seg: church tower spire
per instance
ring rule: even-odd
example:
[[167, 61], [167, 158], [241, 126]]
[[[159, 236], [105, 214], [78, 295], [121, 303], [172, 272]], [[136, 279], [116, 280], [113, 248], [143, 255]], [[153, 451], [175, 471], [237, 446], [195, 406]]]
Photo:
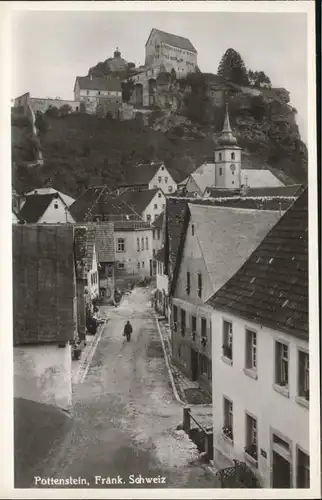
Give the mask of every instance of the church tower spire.
[[237, 140], [235, 136], [233, 135], [230, 123], [228, 108], [228, 104], [226, 104], [226, 110], [223, 128], [220, 136], [218, 140], [219, 145], [224, 146], [232, 146], [237, 145]]
[[241, 149], [237, 144], [237, 140], [232, 131], [229, 117], [228, 104], [226, 104], [226, 109], [223, 128], [217, 141], [219, 146], [215, 151], [214, 157], [215, 165], [215, 184], [217, 188], [232, 189], [239, 189], [241, 186]]

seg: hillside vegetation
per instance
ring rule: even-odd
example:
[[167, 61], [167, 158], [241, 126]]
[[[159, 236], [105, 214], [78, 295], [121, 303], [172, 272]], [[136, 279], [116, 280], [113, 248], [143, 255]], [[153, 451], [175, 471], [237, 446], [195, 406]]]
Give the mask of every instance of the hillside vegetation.
[[[296, 120], [296, 110], [290, 106], [288, 93], [283, 89], [272, 89], [269, 78], [262, 72], [247, 71], [233, 49], [229, 49], [223, 57], [217, 75], [199, 73], [190, 75], [184, 80], [169, 83], [168, 90], [170, 98], [176, 97], [177, 107], [150, 110], [148, 125], [144, 125], [142, 116], [138, 115], [134, 120], [122, 121], [80, 113], [62, 114], [58, 115], [51, 112], [38, 116], [36, 125], [39, 131], [40, 145], [44, 160], [44, 166], [31, 168], [26, 165], [39, 145], [32, 137], [26, 122], [13, 115], [12, 128], [13, 179], [17, 190], [21, 192], [45, 185], [50, 180], [56, 188], [75, 197], [79, 195], [91, 184], [105, 184], [113, 188], [127, 176], [127, 172], [140, 161], [163, 160], [177, 178], [182, 179], [206, 160], [211, 160], [218, 136], [222, 128], [225, 109], [224, 102], [228, 102], [231, 125], [238, 140], [238, 145], [243, 149], [242, 160], [244, 168], [269, 168], [286, 183], [307, 183], [307, 148], [301, 140]], [[216, 91], [224, 95], [223, 102], [219, 103], [209, 97], [209, 85], [215, 82]], [[240, 70], [231, 74], [230, 58], [240, 63]], [[259, 96], [249, 91], [257, 86]]]

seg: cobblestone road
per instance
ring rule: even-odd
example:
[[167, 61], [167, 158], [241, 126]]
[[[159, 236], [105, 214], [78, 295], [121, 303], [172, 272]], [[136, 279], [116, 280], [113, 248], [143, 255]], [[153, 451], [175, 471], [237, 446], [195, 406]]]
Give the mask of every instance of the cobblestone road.
[[[130, 296], [126, 296], [119, 307], [108, 311], [110, 319], [105, 327], [85, 380], [76, 387], [72, 428], [57, 449], [53, 450], [52, 457], [41, 475], [45, 477], [67, 478], [71, 476], [85, 478], [91, 488], [98, 487], [149, 487], [149, 483], [143, 483], [140, 478], [165, 478], [165, 483], [153, 483], [152, 487], [181, 487], [212, 488], [215, 480], [209, 470], [199, 463], [197, 451], [183, 431], [176, 431], [176, 427], [182, 420], [182, 406], [174, 399], [154, 318], [149, 306], [149, 291], [145, 289], [135, 289]], [[122, 334], [125, 321], [130, 318], [134, 330], [130, 343], [126, 342]], [[109, 485], [94, 476], [106, 479], [120, 477], [123, 483]], [[135, 478], [139, 478], [135, 484]]]

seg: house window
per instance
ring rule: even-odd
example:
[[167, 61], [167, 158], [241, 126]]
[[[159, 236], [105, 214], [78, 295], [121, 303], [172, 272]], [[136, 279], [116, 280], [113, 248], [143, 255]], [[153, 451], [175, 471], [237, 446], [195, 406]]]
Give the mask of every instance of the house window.
[[247, 414], [246, 415], [246, 440], [245, 453], [252, 458], [257, 461], [258, 457], [257, 433], [257, 420], [253, 417]]
[[191, 286], [190, 279], [190, 272], [187, 272], [186, 275], [186, 291], [187, 295], [190, 295]]
[[235, 160], [235, 154], [233, 151], [231, 154], [231, 159], [234, 160]]
[[153, 256], [155, 256], [155, 254], [156, 250], [154, 248], [153, 250]]
[[219, 161], [223, 160], [222, 159], [222, 155], [223, 154], [219, 153]]
[[249, 330], [246, 330], [246, 367], [247, 369], [251, 369], [256, 371], [257, 367], [257, 333]]
[[98, 91], [98, 95], [102, 94], [100, 93], [102, 92]]
[[205, 318], [201, 318], [201, 336], [202, 338], [206, 338], [207, 336], [207, 320]]
[[162, 195], [160, 194], [162, 193], [158, 193], [158, 196], [160, 199]]
[[151, 221], [151, 215], [149, 214], [147, 214], [147, 221]]
[[186, 326], [186, 314], [185, 310], [181, 309], [181, 335], [184, 336], [185, 336]]
[[117, 265], [118, 269], [124, 269], [125, 266], [123, 262], [119, 262]]
[[158, 240], [160, 240], [160, 236], [161, 232], [159, 228], [157, 233], [158, 235]]
[[152, 233], [153, 237], [153, 240], [155, 240], [155, 231], [154, 229]]
[[211, 382], [212, 378], [212, 360], [208, 360], [208, 378]]
[[162, 178], [159, 176], [158, 179], [159, 184], [160, 183]]
[[195, 340], [196, 335], [197, 331], [197, 320], [196, 316], [192, 315], [191, 318], [191, 327], [193, 340]]
[[149, 249], [148, 244], [148, 237], [145, 238], [146, 250], [148, 250]]
[[276, 342], [276, 363], [275, 380], [276, 384], [281, 386], [288, 387], [288, 367], [289, 363], [288, 356], [288, 346], [280, 342]]
[[298, 350], [298, 367], [299, 365], [298, 374], [298, 395], [303, 398], [309, 401], [309, 354], [305, 352]]
[[310, 488], [310, 459], [309, 455], [302, 451], [301, 449], [297, 448], [297, 488]]
[[192, 236], [194, 236], [195, 232], [195, 228], [194, 224], [192, 224], [191, 229]]
[[171, 193], [173, 190], [172, 186], [168, 186], [168, 191]]
[[89, 95], [89, 91], [88, 90], [86, 91], [87, 95]]
[[143, 260], [142, 262], [142, 268], [146, 267], [145, 266], [145, 262]]
[[200, 354], [200, 373], [206, 376], [207, 376], [208, 364], [208, 360], [206, 356], [202, 354]]
[[140, 251], [140, 240], [141, 239], [137, 238], [137, 251]]
[[138, 271], [140, 268], [140, 262], [137, 263]]
[[202, 298], [202, 277], [201, 273], [198, 273], [198, 297]]
[[165, 177], [164, 179], [165, 183], [168, 183], [168, 177]]
[[143, 252], [144, 249], [144, 239], [142, 236], [141, 241], [141, 248]]
[[57, 209], [58, 209], [58, 204], [56, 201], [54, 204], [54, 208]]
[[233, 403], [229, 400], [226, 398], [224, 398], [224, 421], [223, 432], [227, 437], [233, 441]]
[[222, 176], [222, 169], [220, 166], [219, 171], [219, 175]]
[[232, 346], [233, 340], [232, 323], [227, 321], [223, 321], [223, 356], [231, 360], [232, 360]]
[[157, 204], [154, 204], [154, 209], [157, 209], [158, 208]]
[[117, 252], [125, 252], [125, 239], [123, 238], [118, 238], [117, 241]]
[[177, 332], [178, 313], [178, 309], [177, 306], [173, 306], [173, 328], [174, 332]]

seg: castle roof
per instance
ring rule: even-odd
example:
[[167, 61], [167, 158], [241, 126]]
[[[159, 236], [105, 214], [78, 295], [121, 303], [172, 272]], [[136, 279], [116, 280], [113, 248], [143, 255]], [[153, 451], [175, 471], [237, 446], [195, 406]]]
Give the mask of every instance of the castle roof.
[[157, 29], [153, 28], [150, 33], [150, 34], [146, 43], [147, 46], [147, 44], [153, 32], [153, 34], [158, 34], [160, 38], [161, 43], [164, 43], [171, 46], [192, 52], [197, 53], [197, 51], [190, 41], [190, 40], [184, 37], [176, 35], [171, 34]]
[[97, 90], [99, 91], [104, 90], [113, 91], [117, 91], [121, 92], [122, 90], [120, 81], [114, 78], [95, 77], [83, 76], [85, 77], [76, 76], [75, 87], [77, 82], [78, 82], [80, 89], [87, 90]]

